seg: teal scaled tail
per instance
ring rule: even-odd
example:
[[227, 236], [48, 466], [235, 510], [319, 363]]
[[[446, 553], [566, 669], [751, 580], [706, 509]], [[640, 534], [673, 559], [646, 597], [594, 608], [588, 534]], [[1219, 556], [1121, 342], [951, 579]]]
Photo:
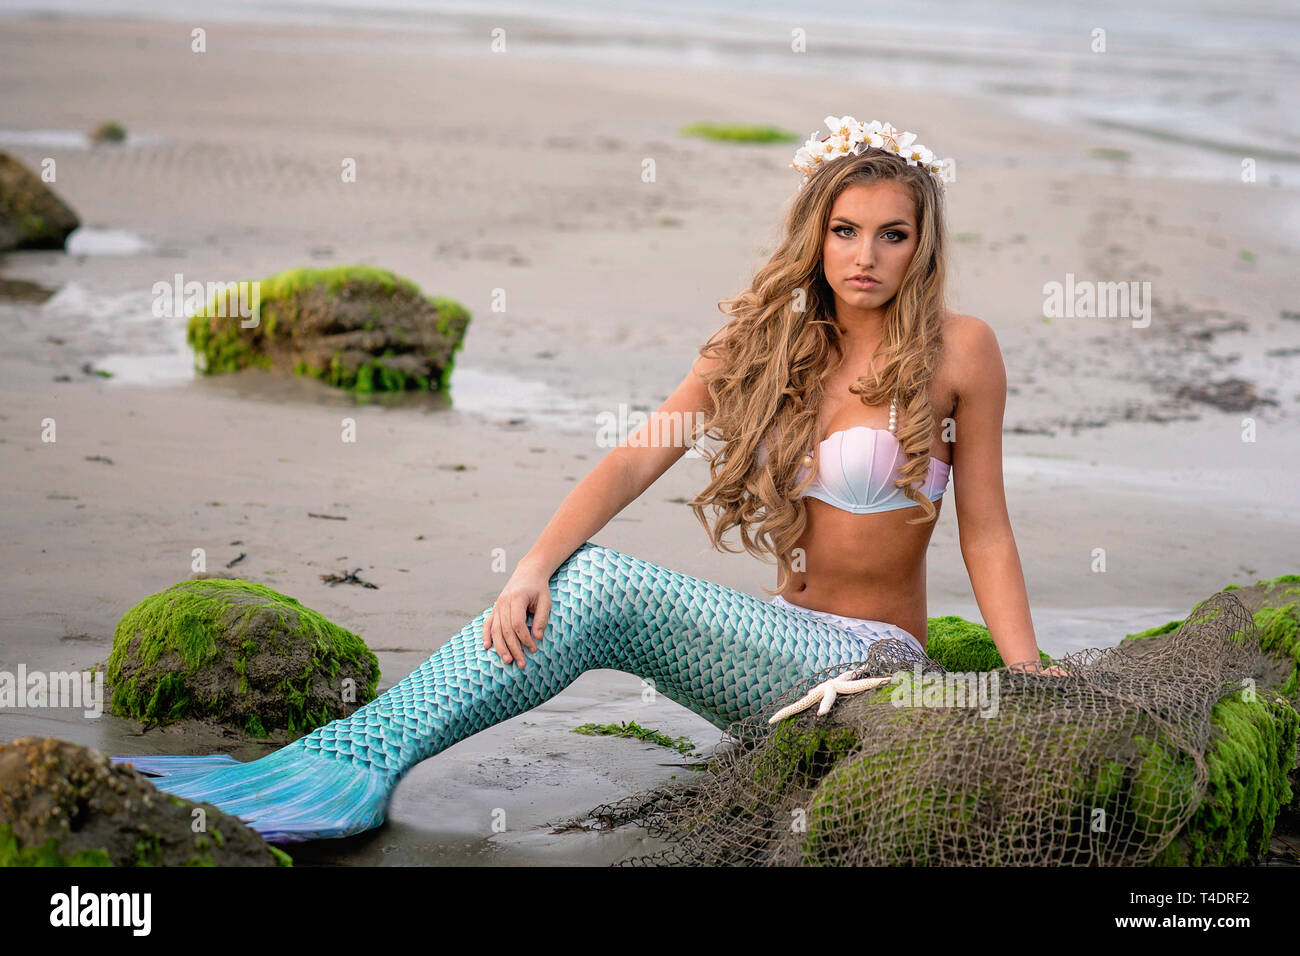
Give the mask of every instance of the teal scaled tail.
[[[161, 790], [214, 805], [243, 819], [271, 843], [353, 835], [382, 824], [392, 792], [403, 775], [421, 761], [478, 732], [545, 703], [590, 669], [609, 668], [640, 676], [656, 690], [725, 730], [730, 723], [765, 711], [787, 689], [834, 664], [867, 660], [868, 642], [815, 617], [703, 579], [684, 574], [587, 541], [565, 560], [548, 581], [553, 603], [545, 636], [522, 670], [481, 645], [486, 608], [409, 675], [368, 704], [257, 760], [241, 763], [226, 755], [113, 757], [159, 779], [151, 781]], [[916, 654], [897, 640], [899, 657]]]

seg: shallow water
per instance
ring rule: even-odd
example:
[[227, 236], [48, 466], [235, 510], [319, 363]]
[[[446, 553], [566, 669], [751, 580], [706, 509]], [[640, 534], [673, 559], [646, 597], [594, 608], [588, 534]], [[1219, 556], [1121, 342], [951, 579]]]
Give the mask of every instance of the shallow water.
[[[1084, 13], [1070, 0], [930, 0], [917, 4], [864, 7], [855, 0], [826, 0], [791, 17], [789, 4], [773, 0], [717, 0], [705, 5], [683, 0], [554, 0], [522, 6], [513, 0], [479, 0], [471, 8], [455, 0], [355, 0], [326, 6], [303, 0], [18, 0], [7, 5], [9, 15], [126, 16], [193, 21], [314, 24], [357, 29], [348, 39], [327, 41], [337, 53], [367, 46], [369, 29], [401, 30], [463, 53], [468, 39], [478, 44], [489, 28], [507, 22], [521, 41], [509, 49], [515, 55], [814, 76], [850, 76], [863, 82], [961, 92], [990, 98], [1038, 121], [1104, 130], [1107, 141], [1176, 142], [1180, 148], [1157, 162], [1135, 157], [1124, 165], [1134, 175], [1240, 182], [1242, 157], [1256, 159], [1258, 182], [1300, 184], [1300, 148], [1291, 132], [1300, 125], [1300, 59], [1300, 8], [1284, 0], [1257, 0], [1249, 5], [1197, 0], [1150, 0], [1144, 4], [1099, 0]], [[906, 117], [869, 115], [859, 103], [827, 110], [900, 123]], [[1091, 158], [1083, 140], [1074, 165], [1082, 170], [1106, 161]], [[299, 40], [264, 39], [263, 44], [297, 54]], [[942, 135], [923, 132], [918, 139], [944, 156]], [[803, 30], [808, 57], [792, 50], [792, 31]], [[427, 43], [407, 52], [428, 55]], [[1093, 34], [1104, 28], [1104, 50]]]
[[34, 129], [0, 128], [0, 145], [31, 146], [64, 149], [81, 149], [146, 146], [166, 142], [166, 137], [150, 133], [139, 133], [128, 130], [124, 140], [117, 142], [96, 144], [86, 131], [71, 129], [38, 128]]
[[105, 255], [122, 256], [139, 254], [151, 250], [150, 244], [137, 235], [126, 230], [80, 227], [68, 235], [65, 244], [65, 251], [71, 255], [87, 255], [94, 256]]

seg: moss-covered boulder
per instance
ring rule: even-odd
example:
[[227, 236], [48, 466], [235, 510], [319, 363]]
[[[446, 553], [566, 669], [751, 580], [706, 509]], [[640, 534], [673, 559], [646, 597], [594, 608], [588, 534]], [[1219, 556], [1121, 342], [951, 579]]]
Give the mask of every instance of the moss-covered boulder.
[[336, 625], [294, 599], [261, 584], [238, 579], [208, 578], [184, 581], [146, 598], [126, 613], [117, 626], [105, 678], [111, 689], [109, 712], [155, 725], [191, 718], [259, 737], [280, 731], [295, 737], [349, 713], [374, 698], [380, 673], [377, 659], [358, 635]]
[[45, 182], [11, 155], [0, 150], [0, 252], [15, 249], [63, 249], [68, 235], [81, 224], [74, 212], [52, 192]]
[[[1145, 847], [1152, 866], [1243, 865], [1260, 862], [1268, 849], [1276, 818], [1293, 795], [1287, 773], [1294, 760], [1300, 716], [1282, 696], [1266, 689], [1248, 702], [1239, 690], [1212, 708], [1212, 739], [1205, 755], [1207, 777], [1203, 796], [1198, 790], [1193, 755], [1158, 728], [1130, 734], [1112, 729], [1097, 734], [1096, 747], [1087, 746], [1087, 730], [1077, 724], [1060, 726], [1076, 755], [1066, 773], [1040, 741], [1045, 728], [1018, 720], [1013, 726], [1032, 728], [1022, 780], [1008, 793], [962, 754], [899, 744], [882, 747], [864, 741], [859, 749], [843, 735], [853, 707], [887, 707], [881, 691], [874, 700], [846, 701], [809, 740], [833, 740], [852, 756], [828, 768], [828, 760], [809, 766], [822, 769], [823, 777], [791, 780], [812, 789], [802, 855], [805, 865], [833, 865], [870, 839], [874, 863], [888, 865], [942, 865], [958, 859], [990, 866], [1022, 858], [1031, 840], [1059, 858], [1093, 859]], [[1064, 823], [1064, 828], [1042, 829], [1043, 816]], [[1099, 813], [1104, 833], [1089, 832]], [[781, 751], [795, 752], [793, 734]], [[946, 772], [936, 772], [936, 760], [948, 764]], [[1048, 713], [1037, 715], [1039, 723], [1054, 719]], [[993, 721], [989, 733], [1005, 732]], [[893, 821], [885, 833], [880, 821]]]
[[290, 856], [264, 842], [256, 831], [210, 804], [197, 803], [158, 791], [144, 776], [127, 765], [115, 765], [100, 751], [52, 738], [27, 737], [0, 746], [0, 866], [291, 866]]
[[388, 271], [366, 266], [343, 266], [325, 269], [295, 268], [253, 283], [226, 283], [188, 320], [187, 339], [195, 351], [195, 368], [206, 374], [220, 374], [252, 366], [314, 377], [330, 385], [362, 393], [416, 389], [438, 391], [446, 388], [470, 318], [468, 311], [452, 299], [424, 296], [415, 284]]
[[[806, 864], [832, 864], [862, 840], [875, 840], [876, 859], [904, 865], [938, 864], [959, 858], [996, 863], [1002, 850], [1017, 859], [1026, 839], [1049, 839], [1090, 858], [1103, 842], [1115, 849], [1149, 846], [1153, 865], [1241, 865], [1262, 861], [1277, 819], [1296, 798], [1294, 783], [1300, 722], [1294, 699], [1295, 599], [1300, 597], [1300, 581], [1289, 575], [1232, 592], [1245, 602], [1263, 633], [1267, 664], [1251, 694], [1238, 689], [1212, 706], [1204, 792], [1198, 786], [1196, 759], [1182, 740], [1135, 711], [1120, 721], [1099, 721], [1090, 733], [1070, 707], [1045, 707], [1039, 698], [1002, 694], [1000, 719], [983, 725], [992, 734], [1024, 732], [994, 749], [1016, 748], [1025, 771], [1014, 792], [1004, 793], [962, 754], [854, 738], [856, 727], [879, 727], [882, 740], [893, 723], [951, 718], [925, 707], [897, 706], [898, 699], [919, 700], [920, 692], [902, 693], [917, 677], [907, 672], [879, 690], [844, 700], [825, 719], [799, 714], [779, 724], [755, 769], [758, 789], [773, 782], [811, 790], [801, 858]], [[1005, 681], [1044, 680], [1031, 675], [1008, 676], [986, 629], [955, 616], [930, 619], [928, 655], [951, 672], [999, 671]], [[1070, 821], [1065, 831], [1041, 834], [1041, 820], [1016, 818], [1015, 807], [1050, 807], [1053, 818]], [[1051, 760], [1058, 749], [1042, 744], [1058, 733], [1076, 754], [1065, 776]], [[896, 820], [889, 847], [880, 845], [880, 832], [863, 829], [867, 821]], [[1182, 622], [1172, 622], [1131, 638], [1171, 635]], [[1107, 835], [1090, 832], [1098, 817], [1105, 823]], [[878, 708], [882, 713], [866, 720], [861, 708]], [[936, 774], [935, 761], [947, 761], [949, 772]], [[921, 779], [937, 781], [926, 789], [915, 785]], [[997, 842], [987, 835], [1000, 822]]]

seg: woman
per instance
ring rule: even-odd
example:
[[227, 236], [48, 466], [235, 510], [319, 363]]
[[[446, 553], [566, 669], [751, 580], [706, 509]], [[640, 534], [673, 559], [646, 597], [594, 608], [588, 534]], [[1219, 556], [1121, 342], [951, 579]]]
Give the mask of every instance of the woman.
[[[785, 238], [681, 384], [634, 439], [612, 451], [575, 487], [519, 564], [496, 601], [381, 697], [262, 758], [242, 765], [225, 756], [114, 758], [163, 777], [157, 787], [237, 813], [272, 842], [349, 835], [382, 823], [391, 791], [412, 766], [458, 741], [547, 701], [591, 668], [622, 669], [724, 729], [736, 720], [771, 711], [774, 700], [800, 681], [836, 665], [865, 661], [885, 675], [923, 661], [926, 627], [924, 556], [951, 467], [961, 476], [956, 504], [964, 556], [981, 610], [1005, 662], [1037, 668], [1038, 655], [1003, 495], [1000, 436], [1006, 381], [995, 337], [985, 322], [945, 311], [942, 187], [932, 153], [886, 125], [828, 117], [829, 139], [805, 143], [793, 165], [807, 174], [787, 218]], [[727, 529], [738, 527], [747, 550], [776, 556], [779, 595], [771, 602], [592, 543], [588, 540], [682, 456], [688, 441], [660, 442], [650, 429], [693, 412], [706, 416], [705, 434], [721, 439], [708, 487], [691, 503], [716, 548]], [[720, 513], [711, 529], [702, 514], [706, 506]]]
[[[737, 526], [747, 552], [774, 555], [779, 562], [776, 604], [807, 610], [868, 637], [898, 636], [923, 651], [927, 622], [925, 556], [951, 470], [960, 476], [954, 483], [961, 549], [981, 612], [1005, 664], [1037, 669], [1039, 655], [1004, 495], [1001, 438], [1007, 379], [996, 338], [986, 322], [945, 309], [946, 242], [942, 212], [943, 187], [928, 150], [883, 124], [857, 125], [852, 117], [827, 117], [829, 140], [808, 142], [793, 166], [811, 171], [787, 215], [783, 241], [744, 294], [728, 302], [733, 319], [700, 350], [702, 358], [634, 439], [612, 451], [570, 494], [504, 588], [484, 629], [484, 647], [522, 668], [544, 634], [550, 607], [548, 582], [557, 566], [680, 459], [687, 445], [651, 441], [663, 422], [703, 414], [725, 445], [711, 461], [712, 482], [691, 504], [716, 549], [725, 531]], [[706, 505], [720, 512], [712, 528], [703, 515]], [[766, 438], [772, 430], [784, 437], [768, 451]]]

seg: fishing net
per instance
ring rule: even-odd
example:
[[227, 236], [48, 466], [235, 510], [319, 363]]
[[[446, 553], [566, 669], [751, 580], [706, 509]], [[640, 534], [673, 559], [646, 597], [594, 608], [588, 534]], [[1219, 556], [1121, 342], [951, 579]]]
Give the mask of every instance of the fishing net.
[[[770, 712], [732, 724], [708, 767], [690, 785], [670, 784], [592, 809], [580, 825], [590, 830], [638, 823], [666, 847], [620, 863], [627, 865], [1147, 865], [1157, 858], [1197, 809], [1206, 793], [1213, 706], [1235, 692], [1286, 701], [1266, 688], [1278, 667], [1263, 653], [1253, 617], [1237, 598], [1225, 590], [1200, 603], [1175, 633], [1069, 655], [1057, 663], [1069, 676], [1051, 676], [1009, 669], [957, 672], [928, 657], [921, 663], [895, 655], [893, 642], [877, 643], [866, 660], [838, 665], [789, 690]], [[827, 716], [817, 716], [817, 705], [772, 725], [767, 719], [780, 707], [798, 700], [813, 686], [858, 664], [864, 673], [895, 677], [889, 684], [837, 699]], [[1294, 765], [1295, 717], [1290, 709], [1290, 767]]]

